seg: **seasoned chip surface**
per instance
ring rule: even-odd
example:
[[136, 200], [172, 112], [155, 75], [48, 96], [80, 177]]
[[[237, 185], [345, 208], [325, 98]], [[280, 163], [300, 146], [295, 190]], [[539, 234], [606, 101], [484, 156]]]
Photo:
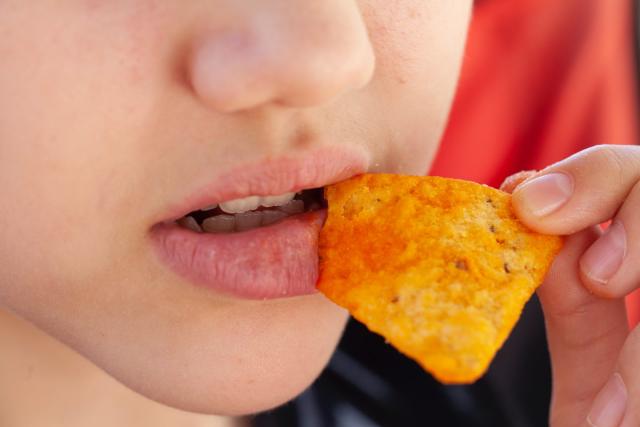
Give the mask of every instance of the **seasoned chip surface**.
[[399, 350], [415, 360], [443, 383], [470, 383], [481, 376], [515, 324], [526, 302], [543, 279], [554, 257], [562, 246], [561, 238], [534, 233], [519, 222], [511, 211], [510, 194], [472, 182], [434, 177], [420, 177], [385, 174], [365, 174], [325, 188], [325, 196], [328, 202], [328, 217], [320, 235], [320, 265], [319, 290], [336, 303], [346, 308], [371, 330], [382, 335]]

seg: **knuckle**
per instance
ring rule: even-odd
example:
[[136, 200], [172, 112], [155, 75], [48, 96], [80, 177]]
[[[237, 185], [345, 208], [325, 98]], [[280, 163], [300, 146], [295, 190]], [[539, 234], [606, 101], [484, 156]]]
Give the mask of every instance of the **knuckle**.
[[598, 346], [607, 341], [617, 332], [618, 327], [609, 327], [590, 334], [579, 335], [575, 335], [571, 333], [567, 333], [562, 336], [562, 343], [565, 349], [572, 351], [580, 351]]
[[591, 329], [589, 333], [579, 334], [575, 334], [575, 326], [588, 322], [592, 316], [593, 310], [593, 306], [599, 304], [598, 300], [590, 298], [586, 301], [571, 307], [565, 307], [556, 309], [552, 311], [545, 310], [545, 314], [547, 329], [551, 328], [555, 329], [560, 344], [565, 350], [578, 352], [601, 345], [615, 335], [619, 326], [613, 324], [609, 326], [602, 325], [598, 327]]
[[[562, 321], [568, 319], [580, 319], [588, 316], [591, 307], [595, 304], [597, 304], [597, 300], [594, 298], [582, 298], [582, 301], [574, 301], [558, 300], [553, 303], [543, 303], [545, 318], [552, 320]], [[554, 297], [561, 297], [561, 295], [554, 295]]]
[[630, 164], [633, 158], [630, 156], [625, 156], [619, 147], [608, 145], [599, 145], [592, 148], [590, 154], [590, 160], [594, 161], [594, 166], [599, 170], [604, 171], [612, 182], [613, 185], [624, 185], [628, 175], [628, 171], [634, 167]]

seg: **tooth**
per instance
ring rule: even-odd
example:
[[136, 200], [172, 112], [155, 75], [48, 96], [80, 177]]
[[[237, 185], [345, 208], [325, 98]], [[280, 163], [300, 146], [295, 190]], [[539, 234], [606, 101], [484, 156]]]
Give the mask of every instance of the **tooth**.
[[293, 200], [292, 200], [288, 203], [284, 205], [279, 207], [280, 210], [287, 213], [288, 214], [295, 214], [300, 213], [304, 211], [304, 202], [301, 200], [295, 199]]
[[205, 207], [204, 207], [199, 210], [204, 211], [209, 211], [215, 209], [218, 205], [219, 204], [215, 204]]
[[242, 231], [254, 228], [260, 226], [262, 221], [262, 213], [258, 211], [251, 212], [247, 212], [241, 213], [235, 215], [235, 227], [236, 231]]
[[259, 205], [260, 201], [260, 196], [249, 196], [249, 197], [231, 200], [220, 204], [220, 209], [227, 213], [239, 213], [248, 211], [256, 209]]
[[295, 197], [295, 193], [291, 192], [293, 193], [288, 193], [276, 196], [266, 196], [260, 198], [260, 205], [264, 207], [271, 207], [283, 205], [289, 202]]
[[202, 228], [207, 232], [213, 233], [220, 232], [229, 232], [234, 230], [235, 226], [235, 219], [234, 215], [217, 215], [205, 219], [202, 224]]
[[202, 232], [201, 228], [195, 219], [191, 216], [188, 216], [181, 218], [176, 222], [180, 225], [193, 231], [198, 232]]
[[285, 212], [278, 210], [266, 210], [262, 211], [262, 225], [264, 226], [272, 224], [278, 221], [283, 218], [288, 216]]

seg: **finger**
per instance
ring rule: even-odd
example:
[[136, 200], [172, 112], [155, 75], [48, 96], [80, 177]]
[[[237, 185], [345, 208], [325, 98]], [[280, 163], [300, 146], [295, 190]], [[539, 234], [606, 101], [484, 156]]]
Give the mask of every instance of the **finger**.
[[551, 426], [578, 426], [583, 424], [591, 402], [613, 372], [618, 356], [628, 332], [624, 301], [598, 298], [590, 293], [582, 286], [579, 275], [578, 262], [582, 253], [600, 234], [596, 227], [589, 229], [566, 238], [563, 250], [556, 258], [544, 283], [539, 289], [538, 293], [544, 313], [552, 367], [553, 385], [551, 412]]
[[640, 146], [603, 145], [590, 148], [542, 170], [533, 178], [527, 180], [513, 191], [513, 203], [515, 212], [522, 221], [531, 228], [542, 233], [569, 235], [593, 225], [601, 223], [612, 218], [631, 189], [640, 178]]
[[638, 360], [640, 356], [640, 328], [636, 327], [634, 331], [630, 334], [622, 349], [617, 365], [607, 382], [599, 392], [591, 405], [587, 415], [587, 424], [605, 427], [610, 426], [633, 427], [640, 426], [640, 372], [638, 372]]
[[630, 293], [640, 285], [640, 231], [640, 183], [636, 183], [627, 197], [614, 220], [602, 237], [591, 246], [582, 257], [580, 261], [583, 283], [594, 293], [602, 297], [617, 298], [624, 296]]
[[500, 190], [504, 191], [508, 193], [512, 193], [516, 187], [526, 180], [534, 176], [538, 172], [533, 170], [529, 170], [527, 171], [522, 171], [507, 177], [500, 187]]
[[640, 360], [640, 328], [636, 327], [630, 335], [625, 344], [621, 353], [617, 371], [620, 373], [627, 395], [626, 410], [621, 427], [635, 427], [640, 426], [640, 373], [638, 368]]

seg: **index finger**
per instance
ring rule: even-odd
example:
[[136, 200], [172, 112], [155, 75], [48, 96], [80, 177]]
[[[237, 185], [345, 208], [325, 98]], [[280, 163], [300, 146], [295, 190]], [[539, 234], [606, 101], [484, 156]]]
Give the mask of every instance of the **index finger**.
[[598, 238], [600, 233], [598, 229], [594, 227], [573, 235], [565, 240], [565, 246], [554, 262], [543, 284], [537, 291], [544, 313], [547, 338], [552, 365], [553, 387], [551, 411], [551, 426], [582, 426], [592, 402], [614, 370], [619, 353], [628, 334], [627, 321], [623, 299], [601, 299], [588, 292], [582, 285], [576, 264], [584, 250]]
[[611, 219], [640, 178], [640, 146], [601, 145], [580, 152], [537, 173], [534, 177], [527, 179], [513, 191], [513, 204], [516, 214], [527, 226], [541, 233], [568, 235]]

